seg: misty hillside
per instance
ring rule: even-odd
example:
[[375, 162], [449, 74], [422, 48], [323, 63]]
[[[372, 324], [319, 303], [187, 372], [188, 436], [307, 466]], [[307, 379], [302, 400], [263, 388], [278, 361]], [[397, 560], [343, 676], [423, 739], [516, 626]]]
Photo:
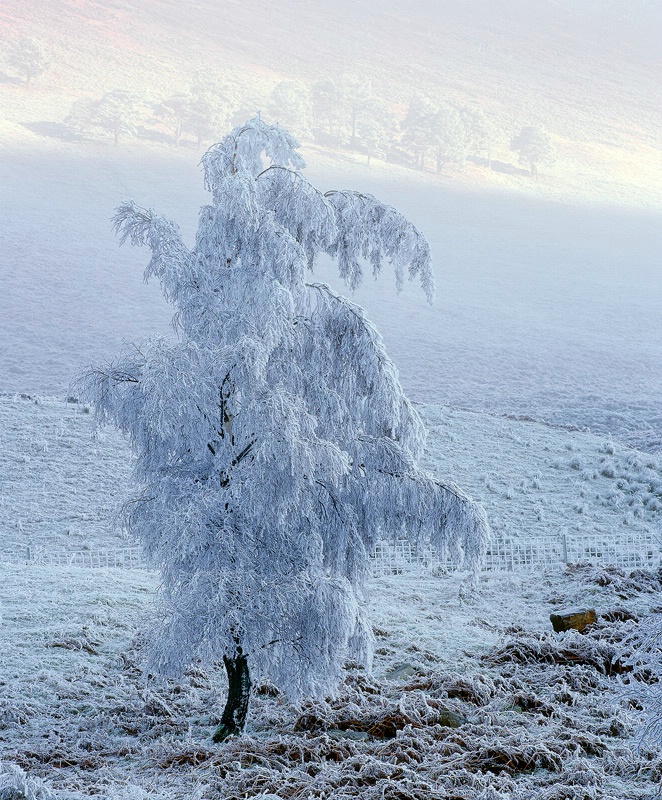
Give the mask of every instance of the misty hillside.
[[[47, 121], [61, 122], [75, 99], [116, 89], [129, 89], [148, 99], [187, 89], [194, 77], [202, 75], [231, 82], [246, 109], [264, 111], [267, 96], [278, 81], [294, 79], [307, 83], [351, 73], [369, 79], [397, 116], [402, 116], [413, 93], [461, 103], [479, 103], [501, 131], [495, 150], [497, 157], [507, 159], [509, 138], [524, 124], [544, 125], [554, 137], [560, 156], [555, 180], [585, 183], [589, 178], [614, 183], [638, 183], [650, 189], [660, 164], [659, 131], [662, 120], [659, 83], [662, 18], [658, 4], [640, 0], [536, 2], [513, 0], [497, 4], [488, 0], [407, 3], [406, 11], [395, 0], [374, 4], [349, 2], [323, 3], [318, 0], [288, 0], [275, 4], [259, 0], [205, 0], [183, 4], [166, 0], [36, 0], [28, 4], [18, 0], [5, 0], [0, 9], [0, 34], [7, 50], [20, 36], [30, 35], [46, 43], [53, 65], [28, 97], [12, 74], [0, 75], [4, 112], [3, 139], [30, 136], [22, 124]], [[468, 180], [494, 180], [499, 176], [469, 173]]]
[[[206, 147], [259, 110], [269, 121], [271, 93], [281, 81], [296, 80], [308, 91], [316, 81], [354, 75], [371, 80], [377, 96], [395, 118], [393, 152], [367, 162], [364, 149], [319, 140], [313, 131], [301, 136], [308, 177], [322, 189], [351, 187], [372, 193], [404, 212], [430, 240], [439, 293], [432, 308], [412, 290], [397, 298], [391, 280], [369, 281], [353, 295], [380, 329], [407, 391], [416, 400], [519, 415], [611, 433], [642, 449], [660, 449], [659, 396], [662, 332], [659, 326], [662, 186], [661, 15], [659, 4], [642, 0], [535, 0], [349, 3], [210, 0], [184, 4], [162, 0], [5, 0], [0, 6], [0, 201], [4, 216], [0, 310], [0, 391], [63, 393], [81, 368], [155, 332], [167, 332], [171, 314], [156, 286], [142, 286], [145, 253], [118, 248], [109, 223], [115, 206], [128, 197], [177, 221], [191, 243], [198, 209], [206, 200], [198, 162]], [[431, 157], [423, 168], [398, 150], [399, 125], [415, 92], [441, 103], [478, 104], [494, 128], [491, 168], [475, 155], [445, 165], [438, 175]], [[153, 111], [167, 97], [186, 92], [200, 78], [228, 89], [219, 124], [197, 143], [188, 132], [175, 147], [174, 132]], [[108, 131], [81, 132], [65, 122], [75, 103], [125, 89], [140, 100], [140, 121], [115, 146]], [[508, 144], [520, 126], [545, 126], [558, 153], [533, 181]], [[7, 56], [24, 35], [41, 42], [51, 65], [28, 86]], [[334, 271], [321, 264], [317, 276], [341, 289]]]

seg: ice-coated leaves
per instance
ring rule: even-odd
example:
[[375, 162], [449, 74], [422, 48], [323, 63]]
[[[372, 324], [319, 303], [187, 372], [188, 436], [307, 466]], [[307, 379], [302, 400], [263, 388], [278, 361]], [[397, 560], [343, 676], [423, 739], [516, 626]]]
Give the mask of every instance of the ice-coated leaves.
[[394, 266], [397, 289], [401, 290], [404, 280], [404, 269], [408, 269], [409, 279], [419, 277], [428, 301], [433, 301], [435, 290], [428, 243], [415, 227], [392, 207], [379, 201], [371, 195], [352, 191], [328, 191], [326, 197], [335, 209], [338, 236], [327, 252], [338, 259], [340, 274], [351, 289], [355, 289], [361, 282], [363, 275], [361, 259], [369, 262], [376, 277], [379, 273], [384, 259], [388, 259]]
[[87, 390], [101, 419], [114, 421], [131, 439], [137, 454], [136, 495], [127, 505], [127, 524], [143, 542], [146, 555], [162, 574], [163, 625], [155, 640], [153, 664], [167, 674], [177, 673], [195, 658], [217, 661], [240, 645], [256, 680], [269, 679], [293, 697], [330, 695], [336, 686], [344, 660], [351, 656], [370, 664], [372, 638], [361, 602], [370, 553], [379, 537], [404, 536], [450, 549], [475, 575], [486, 548], [487, 524], [482, 510], [457, 488], [436, 481], [418, 467], [426, 438], [421, 420], [405, 396], [379, 334], [360, 308], [321, 284], [305, 284], [305, 275], [322, 251], [337, 257], [341, 275], [351, 288], [359, 284], [366, 261], [377, 276], [385, 259], [393, 264], [399, 287], [405, 272], [419, 278], [429, 300], [434, 292], [429, 249], [423, 236], [400, 213], [369, 195], [345, 191], [322, 194], [297, 171], [303, 166], [294, 138], [258, 119], [236, 129], [202, 158], [212, 202], [201, 209], [195, 245], [189, 252], [174, 224], [128, 201], [119, 207], [114, 223], [123, 240], [151, 247], [152, 257], [145, 277], [156, 276], [176, 310], [178, 340], [155, 338], [87, 377]]
[[214, 199], [218, 200], [223, 190], [225, 178], [245, 174], [254, 180], [264, 168], [263, 155], [274, 165], [299, 169], [305, 167], [305, 161], [297, 151], [299, 144], [289, 133], [278, 127], [269, 125], [257, 117], [236, 128], [218, 144], [212, 146], [201, 159], [205, 175], [205, 185], [212, 192]]
[[151, 210], [141, 208], [132, 201], [126, 201], [119, 206], [113, 219], [114, 230], [119, 234], [122, 245], [128, 238], [133, 245], [148, 245], [152, 253], [152, 257], [144, 273], [145, 281], [154, 275], [160, 280], [166, 299], [171, 302], [176, 302], [179, 287], [186, 279], [191, 260], [191, 254], [184, 245], [177, 225], [157, 215]]
[[304, 248], [311, 270], [317, 253], [329, 250], [338, 235], [334, 207], [322, 194], [299, 173], [273, 164], [257, 177], [262, 207], [272, 210], [275, 218]]

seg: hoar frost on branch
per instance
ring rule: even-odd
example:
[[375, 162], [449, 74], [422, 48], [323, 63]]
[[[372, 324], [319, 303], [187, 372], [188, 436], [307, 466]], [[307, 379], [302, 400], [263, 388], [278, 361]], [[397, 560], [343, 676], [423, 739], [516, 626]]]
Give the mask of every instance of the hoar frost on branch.
[[204, 155], [202, 163], [212, 202], [201, 209], [195, 246], [188, 250], [176, 225], [127, 201], [120, 206], [114, 221], [122, 240], [151, 247], [152, 257], [144, 275], [158, 277], [167, 299], [176, 307], [177, 340], [154, 338], [106, 367], [89, 371], [84, 385], [100, 419], [114, 423], [130, 437], [137, 455], [136, 478], [140, 490], [127, 507], [128, 524], [141, 540], [148, 558], [162, 572], [163, 627], [155, 639], [152, 667], [165, 674], [180, 673], [192, 660], [225, 661], [231, 690], [215, 739], [243, 730], [252, 679], [271, 681], [293, 698], [332, 695], [348, 657], [370, 665], [372, 638], [362, 599], [372, 551], [378, 539], [401, 536], [453, 550], [475, 580], [487, 544], [488, 528], [483, 510], [455, 486], [435, 480], [418, 466], [426, 438], [422, 422], [404, 394], [378, 333], [360, 308], [322, 284], [304, 282], [320, 252], [336, 257], [342, 277], [352, 289], [360, 283], [366, 261], [377, 276], [385, 260], [393, 264], [398, 288], [406, 272], [419, 280], [430, 301], [435, 290], [427, 241], [399, 212], [368, 195], [350, 191], [319, 192], [301, 173], [304, 163], [290, 134], [257, 118], [234, 131]]

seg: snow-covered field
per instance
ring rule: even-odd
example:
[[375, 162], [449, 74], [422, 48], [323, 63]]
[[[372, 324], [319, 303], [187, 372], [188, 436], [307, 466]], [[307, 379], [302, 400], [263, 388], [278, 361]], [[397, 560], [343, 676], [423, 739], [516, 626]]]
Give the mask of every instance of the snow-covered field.
[[[37, 791], [39, 778], [63, 796], [98, 794], [104, 797], [254, 797], [269, 791], [282, 798], [555, 798], [652, 798], [662, 773], [662, 759], [653, 747], [635, 748], [642, 717], [635, 700], [624, 695], [626, 684], [644, 689], [624, 670], [623, 641], [638, 630], [636, 619], [659, 613], [660, 580], [651, 572], [628, 572], [603, 566], [485, 574], [476, 603], [462, 606], [457, 597], [460, 575], [398, 575], [373, 579], [371, 611], [378, 646], [373, 677], [351, 669], [337, 700], [294, 709], [267, 685], [256, 695], [247, 735], [220, 748], [209, 740], [225, 695], [222, 670], [193, 667], [181, 682], [160, 684], [141, 675], [139, 663], [158, 578], [144, 569], [89, 569], [10, 563], [30, 543], [34, 552], [109, 548], [125, 544], [108, 523], [128, 487], [131, 456], [126, 443], [111, 430], [94, 431], [93, 418], [82, 405], [54, 399], [5, 396], [1, 398], [0, 496], [3, 500], [0, 528], [0, 667], [0, 759], [25, 771], [30, 789]], [[431, 430], [427, 464], [442, 476], [450, 474], [482, 500], [496, 529], [517, 530], [522, 537], [541, 537], [577, 526], [619, 538], [635, 530], [657, 530], [662, 514], [662, 466], [657, 460], [590, 434], [439, 407], [422, 408]], [[549, 612], [577, 604], [596, 607], [600, 623], [589, 635], [551, 633]], [[388, 673], [405, 664], [404, 676], [388, 679]], [[449, 718], [461, 723], [458, 728], [444, 727]]]
[[[164, 92], [179, 67], [190, 81], [191, 62], [180, 59], [175, 35], [153, 52], [121, 36], [98, 42], [115, 53], [112, 70], [98, 61], [88, 33], [71, 36], [59, 11], [55, 72], [27, 93], [10, 78], [0, 87], [7, 105], [0, 126], [0, 800], [88, 797], [235, 800], [239, 798], [409, 800], [639, 800], [660, 795], [662, 759], [658, 744], [639, 741], [645, 716], [641, 700], [660, 678], [628, 659], [640, 629], [661, 613], [662, 573], [608, 566], [603, 553], [634, 552], [646, 536], [658, 558], [662, 529], [662, 229], [654, 85], [656, 60], [631, 73], [613, 74], [608, 58], [585, 62], [603, 64], [594, 82], [577, 80], [570, 67], [588, 42], [597, 52], [612, 41], [586, 20], [562, 49], [525, 64], [526, 54], [539, 48], [527, 3], [514, 32], [495, 4], [480, 3], [477, 52], [451, 26], [445, 33], [476, 73], [446, 62], [446, 77], [507, 104], [508, 125], [554, 116], [560, 162], [536, 183], [508, 168], [488, 175], [472, 162], [442, 177], [309, 146], [307, 176], [323, 189], [352, 188], [371, 192], [407, 215], [430, 240], [439, 288], [433, 307], [413, 285], [398, 296], [388, 270], [354, 294], [380, 330], [409, 395], [420, 403], [430, 431], [427, 467], [459, 484], [485, 505], [495, 536], [531, 543], [581, 537], [604, 544], [597, 564], [486, 572], [471, 606], [458, 602], [459, 575], [436, 570], [373, 577], [370, 607], [378, 649], [372, 677], [351, 666], [337, 699], [294, 708], [268, 684], [257, 688], [246, 735], [217, 747], [210, 740], [226, 695], [224, 670], [194, 665], [180, 682], [159, 683], [139, 669], [159, 577], [140, 566], [122, 569], [48, 566], [49, 557], [78, 552], [91, 555], [132, 545], [115, 522], [131, 481], [132, 458], [126, 442], [113, 430], [95, 430], [90, 409], [66, 398], [79, 371], [154, 333], [168, 333], [171, 313], [156, 287], [141, 280], [148, 253], [119, 247], [109, 221], [117, 204], [128, 197], [175, 220], [192, 243], [199, 207], [207, 201], [195, 151], [150, 141], [70, 142], [58, 138], [59, 122], [81, 91], [104, 92], [119, 73], [143, 96], [148, 86], [135, 58], [153, 59]], [[575, 606], [596, 608], [599, 621], [587, 634], [552, 634], [549, 613]], [[125, 4], [64, 3], [99, 22]], [[23, 18], [23, 3], [0, 10], [0, 28]], [[277, 79], [246, 54], [255, 85]], [[333, 264], [321, 263], [317, 276], [340, 289]], [[602, 20], [620, 53], [621, 32], [607, 13]], [[637, 14], [633, 3], [611, 3], [612, 12]], [[37, 28], [56, 24], [46, 13], [34, 15]], [[235, 46], [249, 47], [229, 29], [222, 34]], [[510, 159], [505, 139], [496, 158]], [[524, 67], [530, 87], [517, 85]], [[628, 17], [619, 17], [627, 44]], [[336, 41], [344, 46], [346, 23]]]
[[[662, 384], [662, 282], [659, 277], [662, 249], [659, 209], [561, 202], [541, 192], [525, 195], [505, 191], [488, 193], [386, 165], [363, 165], [311, 151], [309, 176], [322, 188], [354, 188], [370, 191], [403, 211], [430, 238], [438, 284], [438, 302], [428, 307], [421, 292], [410, 286], [398, 297], [388, 274], [365, 284], [354, 296], [381, 330], [407, 391], [415, 400], [522, 415], [611, 434], [645, 451], [662, 448], [659, 389]], [[87, 364], [116, 353], [123, 340], [135, 341], [168, 329], [170, 312], [154, 286], [141, 284], [147, 253], [119, 247], [110, 229], [110, 217], [120, 201], [129, 197], [178, 221], [190, 243], [197, 223], [197, 211], [206, 200], [196, 154], [166, 148], [81, 146], [52, 143], [40, 146], [40, 155], [16, 143], [4, 146], [0, 170], [0, 200], [3, 211], [0, 310], [0, 391], [66, 393], [69, 381]], [[318, 276], [338, 286], [333, 267], [321, 264]]]
[[[337, 701], [295, 709], [267, 686], [255, 697], [248, 735], [219, 749], [209, 742], [225, 694], [222, 671], [193, 668], [181, 683], [162, 685], [142, 677], [139, 666], [158, 578], [144, 569], [85, 569], [39, 564], [48, 554], [90, 552], [127, 545], [114, 521], [130, 482], [131, 457], [126, 443], [112, 430], [94, 431], [89, 408], [66, 400], [70, 380], [87, 364], [115, 354], [123, 342], [168, 330], [169, 311], [154, 287], [141, 283], [146, 253], [118, 248], [108, 221], [118, 201], [129, 196], [178, 220], [190, 242], [204, 195], [192, 153], [146, 155], [141, 148], [75, 150], [56, 145], [39, 160], [20, 147], [3, 162], [4, 219], [0, 305], [0, 573], [2, 692], [0, 698], [0, 781], [40, 794], [39, 778], [66, 797], [77, 793], [116, 797], [256, 797], [268, 791], [282, 798], [591, 798], [651, 798], [662, 773], [658, 750], [635, 745], [643, 718], [638, 701], [622, 696], [633, 675], [622, 671], [638, 622], [660, 612], [658, 577], [601, 566], [566, 571], [560, 566], [485, 575], [475, 606], [459, 605], [457, 575], [411, 574], [374, 578], [371, 604], [378, 645], [374, 677], [352, 669]], [[430, 308], [410, 285], [399, 298], [387, 273], [355, 295], [379, 326], [413, 399], [448, 403], [423, 407], [430, 432], [428, 467], [457, 481], [485, 505], [495, 534], [533, 542], [575, 534], [620, 543], [659, 534], [662, 504], [659, 406], [662, 284], [655, 273], [660, 252], [656, 214], [647, 209], [565, 205], [550, 197], [480, 193], [420, 175], [404, 189], [394, 168], [364, 167], [317, 153], [311, 176], [323, 187], [350, 186], [371, 190], [408, 214], [432, 241], [438, 280], [438, 302]], [[600, 622], [588, 636], [551, 634], [549, 612], [572, 605], [596, 606]], [[449, 711], [462, 717], [460, 728], [444, 727]], [[388, 680], [388, 672], [406, 663], [403, 680]], [[548, 420], [564, 428], [511, 418], [518, 415]], [[335, 282], [330, 265], [321, 264], [320, 276]]]

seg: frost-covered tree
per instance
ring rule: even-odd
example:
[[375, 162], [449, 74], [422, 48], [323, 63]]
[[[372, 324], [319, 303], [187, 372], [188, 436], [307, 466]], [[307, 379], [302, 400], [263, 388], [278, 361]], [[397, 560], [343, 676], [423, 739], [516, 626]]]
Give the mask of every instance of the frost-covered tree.
[[43, 46], [38, 40], [30, 37], [23, 37], [17, 42], [9, 56], [8, 60], [8, 64], [17, 70], [25, 77], [26, 83], [26, 87], [29, 87], [33, 79], [38, 77], [49, 69], [50, 63]]
[[112, 135], [115, 147], [119, 144], [120, 139], [127, 136], [135, 136], [141, 117], [138, 98], [130, 92], [122, 90], [114, 90], [97, 99], [83, 98], [76, 101], [72, 105], [69, 115], [65, 119], [65, 124], [80, 133], [90, 133], [96, 131]]
[[519, 162], [528, 166], [532, 177], [537, 177], [539, 164], [554, 164], [556, 152], [550, 137], [543, 129], [535, 126], [527, 126], [522, 128], [518, 135], [511, 140], [510, 149], [518, 154]]
[[414, 95], [410, 101], [406, 115], [400, 125], [402, 132], [402, 143], [414, 158], [416, 163], [421, 169], [425, 168], [426, 156], [430, 148], [430, 134], [431, 120], [437, 111], [429, 99], [419, 95]]
[[341, 111], [347, 144], [352, 149], [356, 149], [358, 128], [364, 120], [379, 115], [382, 106], [370, 80], [358, 75], [343, 75], [338, 85]]
[[164, 618], [150, 664], [164, 674], [178, 674], [193, 659], [225, 662], [230, 688], [215, 740], [243, 730], [252, 680], [270, 680], [292, 697], [327, 696], [335, 690], [347, 657], [370, 665], [371, 632], [361, 601], [371, 553], [378, 538], [402, 536], [452, 549], [474, 576], [485, 550], [488, 530], [483, 510], [453, 484], [441, 482], [419, 468], [426, 433], [418, 415], [404, 395], [380, 337], [361, 309], [323, 284], [305, 281], [319, 253], [331, 254], [350, 289], [360, 284], [366, 263], [377, 276], [384, 261], [392, 263], [398, 287], [406, 274], [419, 280], [428, 298], [434, 294], [429, 249], [423, 236], [393, 208], [360, 191], [332, 191], [322, 194], [301, 174], [304, 163], [291, 135], [256, 118], [235, 130], [201, 159], [212, 202], [201, 209], [195, 245], [188, 250], [175, 224], [128, 201], [120, 206], [114, 221], [121, 237], [153, 251], [145, 276], [159, 278], [166, 298], [176, 307], [177, 339], [156, 338], [86, 377], [85, 386], [99, 419], [113, 422], [131, 438], [137, 455], [136, 495], [128, 505], [127, 523], [140, 539], [149, 561], [161, 569]]
[[340, 100], [340, 92], [335, 82], [330, 79], [324, 79], [313, 84], [311, 91], [311, 102], [313, 121], [312, 126], [316, 139], [324, 143], [339, 144], [341, 138], [340, 129], [341, 125]]
[[395, 138], [396, 124], [394, 117], [385, 109], [383, 113], [362, 118], [357, 125], [357, 132], [358, 138], [367, 156], [368, 166], [373, 156], [381, 158], [385, 157], [393, 143]]
[[466, 120], [459, 111], [449, 105], [444, 105], [435, 112], [429, 119], [429, 142], [434, 151], [437, 173], [441, 173], [444, 165], [449, 162], [460, 162], [465, 160], [470, 144], [470, 133]]
[[74, 101], [70, 109], [69, 114], [65, 117], [64, 122], [72, 131], [78, 134], [91, 134], [94, 129], [95, 109], [98, 101], [89, 97], [84, 97]]
[[209, 80], [203, 73], [190, 88], [187, 112], [184, 119], [183, 130], [193, 135], [196, 140], [198, 150], [204, 141], [215, 141], [226, 127], [230, 109], [234, 101], [234, 91], [228, 84], [218, 81]]
[[191, 96], [189, 92], [180, 92], [165, 99], [154, 106], [154, 113], [156, 117], [173, 135], [175, 148], [179, 146], [190, 111]]
[[297, 81], [282, 81], [276, 85], [271, 93], [267, 110], [271, 118], [288, 131], [294, 131], [297, 136], [304, 137], [310, 135], [312, 109], [310, 97], [310, 92], [305, 85]]
[[491, 160], [492, 150], [495, 138], [495, 127], [491, 118], [486, 115], [481, 106], [476, 104], [460, 108], [460, 112], [466, 129], [469, 142], [468, 145], [469, 150], [475, 154], [481, 153], [485, 155], [488, 168], [491, 168]]
[[328, 79], [316, 83], [312, 86], [311, 95], [314, 120], [314, 129], [318, 140], [336, 146], [345, 146], [355, 150], [362, 143], [365, 147], [366, 141], [361, 142], [360, 129], [367, 133], [373, 146], [383, 136], [376, 137], [378, 127], [387, 127], [390, 120], [390, 112], [384, 115], [385, 105], [373, 87], [371, 81], [359, 75], [344, 74], [336, 81]]
[[472, 137], [468, 116], [449, 104], [436, 105], [424, 97], [414, 96], [410, 102], [406, 116], [401, 125], [403, 132], [402, 143], [414, 157], [420, 166], [424, 168], [427, 155], [432, 154], [436, 163], [436, 170], [439, 174], [446, 163], [463, 161], [471, 145]]
[[94, 105], [93, 123], [95, 127], [112, 135], [114, 146], [118, 145], [120, 138], [127, 136], [135, 136], [141, 118], [139, 109], [138, 98], [130, 92], [122, 90], [114, 90], [102, 96]]
[[154, 106], [155, 117], [173, 134], [175, 146], [179, 146], [184, 135], [189, 134], [194, 137], [199, 149], [203, 141], [213, 139], [223, 126], [228, 115], [231, 92], [226, 86], [199, 80], [188, 91], [175, 94]]

